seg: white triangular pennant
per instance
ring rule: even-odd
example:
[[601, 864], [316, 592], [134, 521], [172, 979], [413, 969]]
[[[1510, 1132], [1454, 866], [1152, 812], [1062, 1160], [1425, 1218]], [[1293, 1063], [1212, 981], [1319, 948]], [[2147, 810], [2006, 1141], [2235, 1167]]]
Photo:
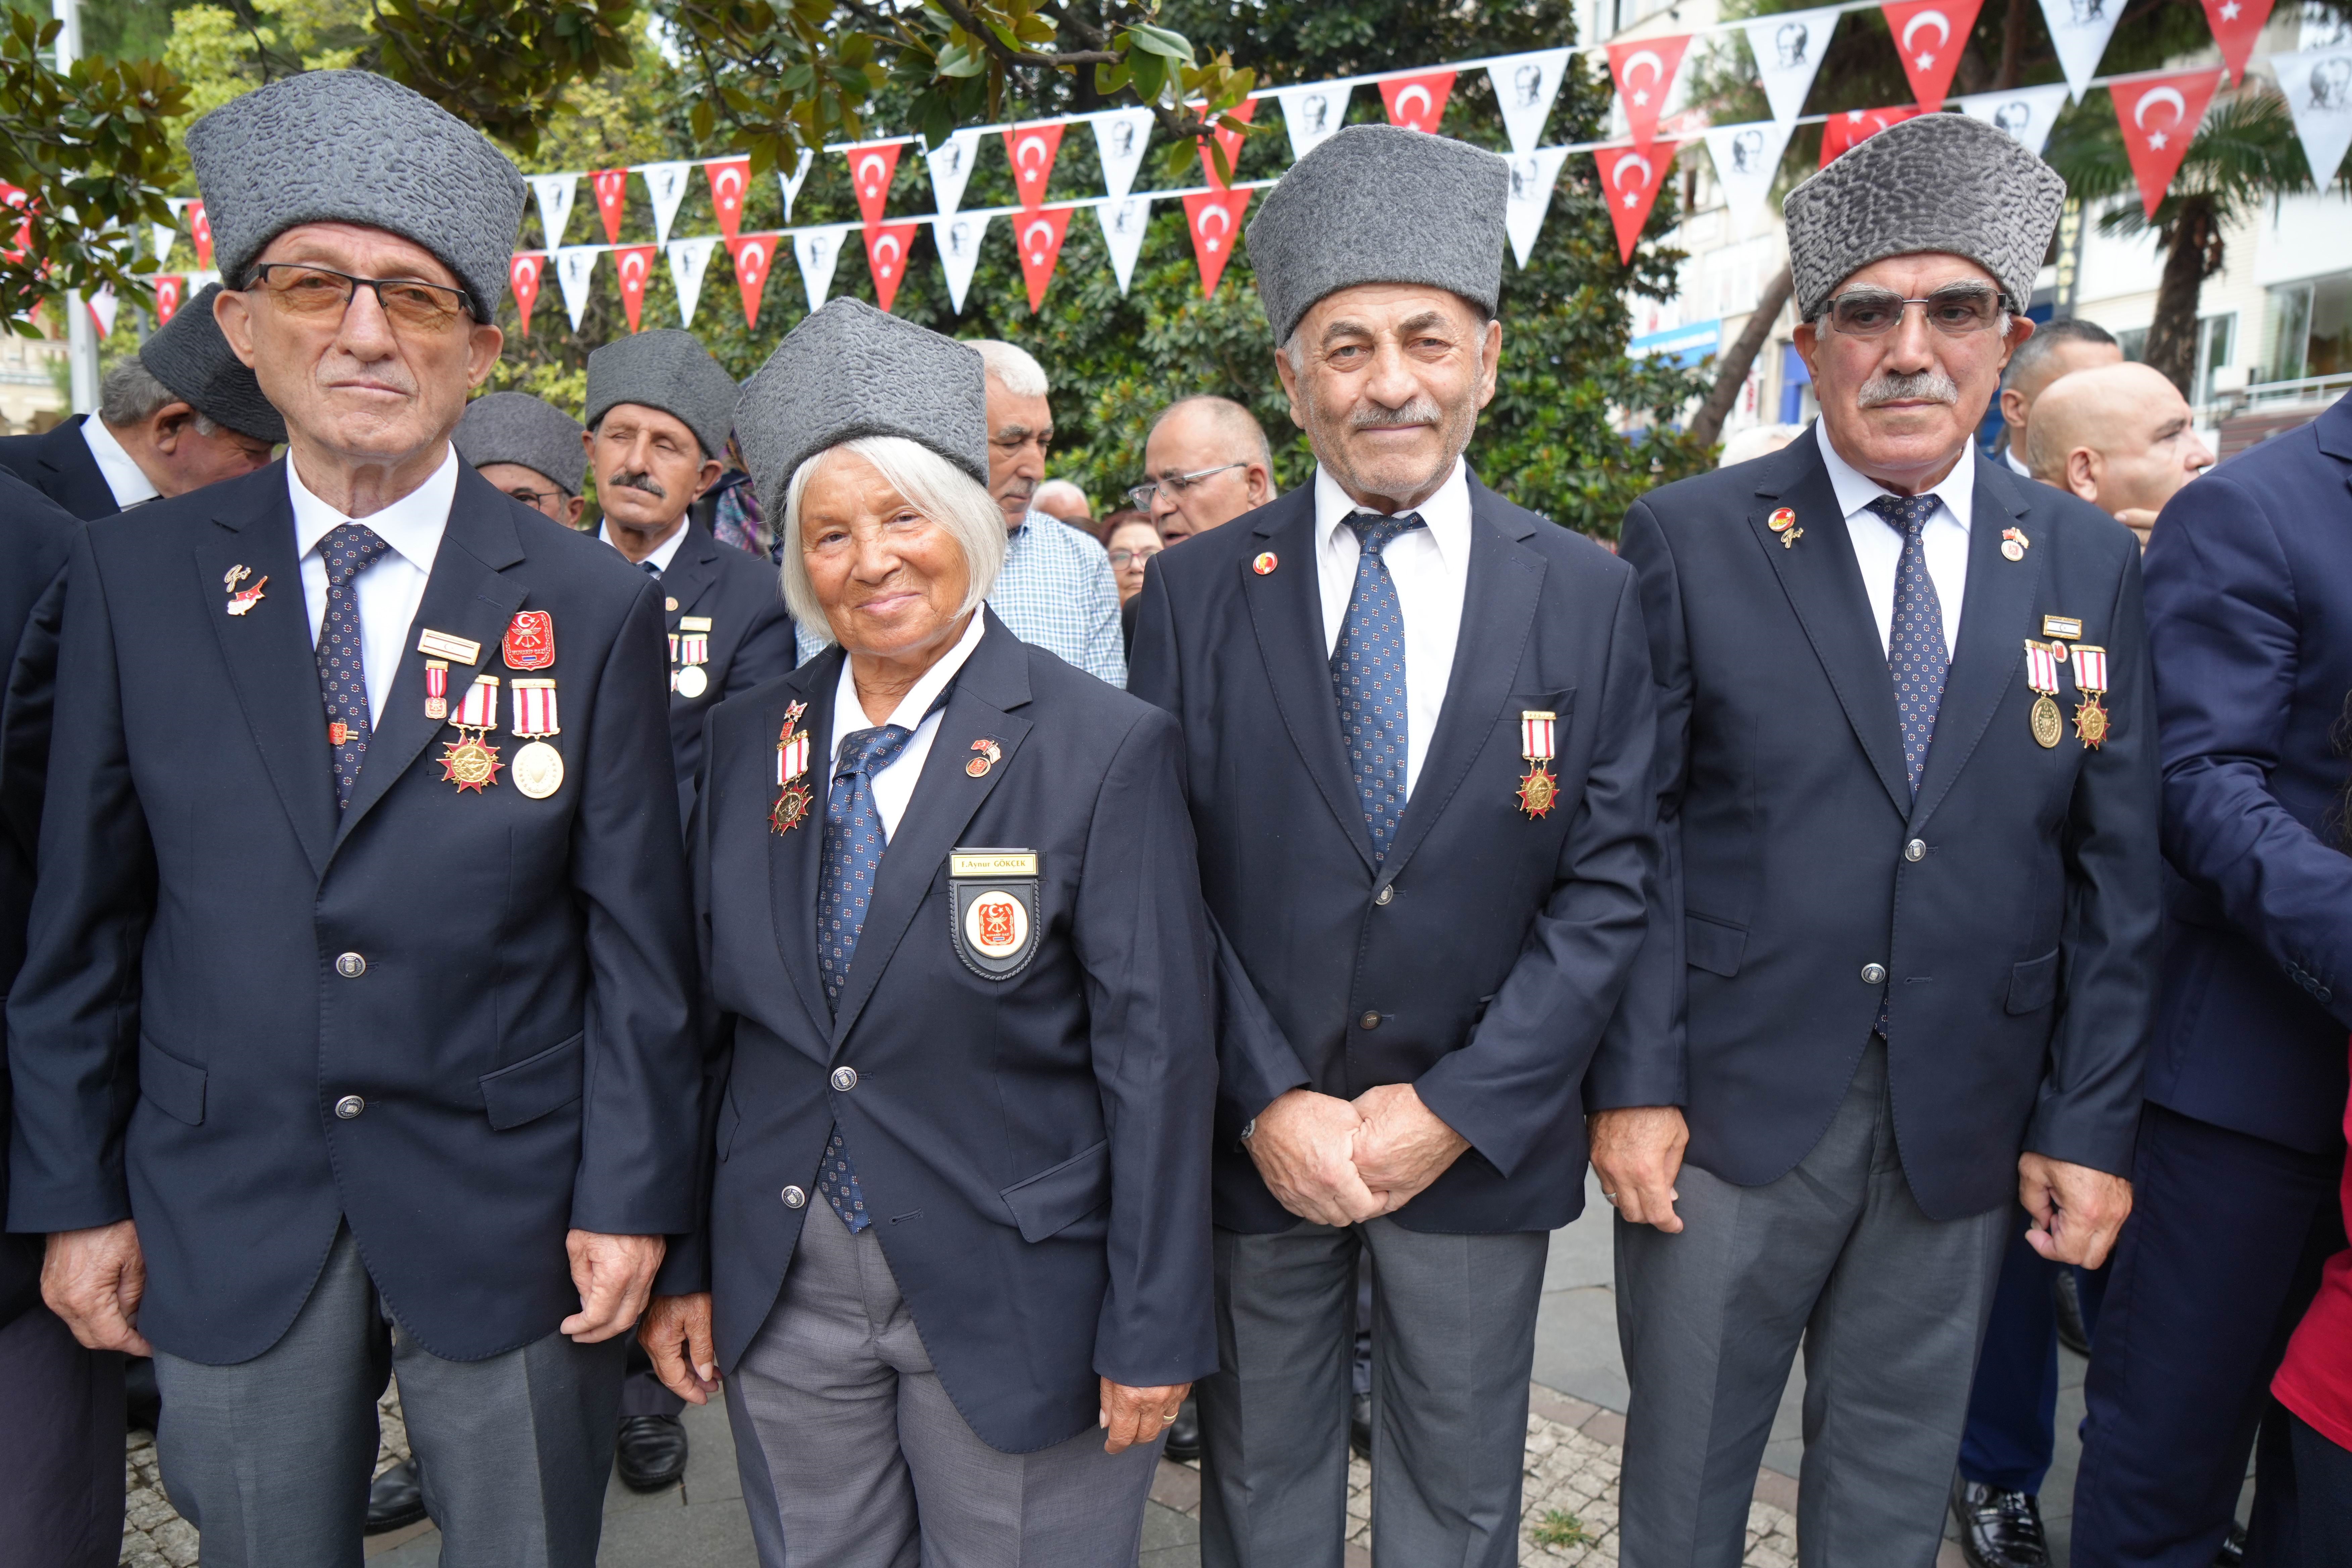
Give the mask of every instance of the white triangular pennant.
[[2041, 156], [2053, 123], [2070, 96], [2071, 89], [2061, 83], [1963, 96], [1950, 101], [1965, 113], [2008, 133], [2036, 156]]
[[530, 181], [535, 195], [543, 226], [543, 245], [551, 249], [562, 247], [564, 233], [572, 206], [578, 177], [577, 173], [531, 176]]
[[87, 304], [97, 329], [97, 335], [101, 338], [111, 336], [118, 314], [118, 299], [111, 288], [102, 288], [88, 296]]
[[572, 329], [577, 331], [588, 301], [591, 280], [602, 247], [593, 246], [557, 248], [552, 252], [562, 292]]
[[2352, 44], [2270, 57], [2270, 62], [2291, 112], [2315, 184], [2324, 190], [2331, 185], [2352, 142]]
[[[159, 269], [167, 264], [170, 253], [179, 236], [179, 230], [176, 222], [170, 224], [151, 224], [153, 247], [152, 259]], [[170, 201], [174, 219], [178, 218], [185, 204], [184, 200], [175, 198]]]
[[2074, 100], [2079, 101], [2096, 68], [2123, 9], [2120, 0], [2042, 0], [2042, 8], [2053, 47]]
[[1792, 123], [1777, 120], [1708, 128], [1704, 134], [1733, 222], [1744, 225], [1767, 203], [1781, 156], [1795, 128]]
[[824, 305], [830, 290], [844, 238], [859, 226], [854, 225], [835, 225], [794, 231], [792, 236], [794, 255], [802, 274], [809, 311], [813, 313]]
[[1832, 37], [1839, 12], [1833, 8], [1773, 14], [1744, 22], [1743, 26], [1774, 120], [1787, 122], [1799, 116]]
[[2297, 51], [2306, 53], [2352, 43], [2352, 22], [2328, 6], [2306, 0], [2302, 7], [2298, 28]]
[[1571, 49], [1560, 48], [1532, 52], [1496, 60], [1486, 68], [1514, 153], [1527, 154], [1539, 144], [1544, 125], [1564, 78]]
[[694, 165], [686, 162], [667, 162], [645, 165], [642, 171], [652, 200], [658, 243], [667, 245], [672, 223], [686, 194]]
[[690, 328], [711, 257], [719, 242], [717, 237], [701, 237], [671, 242], [665, 248], [677, 300], [682, 328]]
[[959, 215], [950, 212], [933, 219], [935, 243], [949, 286], [953, 310], [961, 315], [979, 251], [991, 219], [986, 214]]
[[1152, 119], [1150, 110], [1141, 108], [1128, 108], [1098, 113], [1090, 117], [1108, 195], [1121, 199], [1129, 194], [1145, 156]]
[[813, 152], [803, 147], [799, 153], [794, 168], [789, 174], [779, 169], [778, 174], [782, 197], [783, 221], [789, 224], [798, 194], [804, 183], [813, 162]]
[[1304, 156], [1344, 126], [1353, 84], [1343, 82], [1302, 85], [1277, 89], [1276, 94], [1283, 111], [1286, 129], [1295, 161]]
[[1122, 296], [1129, 290], [1132, 274], [1150, 220], [1151, 199], [1149, 195], [1130, 195], [1095, 203], [1095, 209]]
[[[937, 212], [941, 215], [952, 215], [957, 211], [978, 153], [981, 132], [973, 128], [956, 131], [935, 149], [926, 149], [924, 154], [933, 187]], [[958, 307], [961, 310], [961, 286], [957, 289]]]
[[1508, 160], [1509, 174], [1505, 216], [1507, 231], [1520, 268], [1526, 267], [1548, 210], [1559, 173], [1568, 153], [1564, 147], [1550, 147], [1515, 155]]
[[200, 270], [187, 274], [186, 297], [192, 299], [212, 284], [223, 282], [223, 275], [217, 270]]

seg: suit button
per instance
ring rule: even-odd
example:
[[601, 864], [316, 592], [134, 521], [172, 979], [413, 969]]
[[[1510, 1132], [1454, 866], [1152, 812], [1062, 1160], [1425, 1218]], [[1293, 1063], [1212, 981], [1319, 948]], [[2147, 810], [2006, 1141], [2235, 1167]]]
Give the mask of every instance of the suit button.
[[1376, 905], [1384, 907], [1391, 903], [1394, 891], [1392, 884], [1381, 888], [1375, 898]]
[[854, 1068], [845, 1066], [836, 1068], [831, 1075], [830, 1081], [833, 1089], [838, 1091], [846, 1092], [854, 1089], [858, 1081], [858, 1076]]
[[1906, 843], [1903, 851], [1906, 860], [1916, 863], [1923, 859], [1927, 850], [1923, 839], [1914, 838]]
[[784, 1205], [790, 1209], [798, 1210], [805, 1205], [807, 1199], [804, 1190], [797, 1185], [788, 1185], [782, 1189], [781, 1196]]
[[334, 1113], [340, 1119], [348, 1121], [358, 1118], [365, 1108], [365, 1101], [359, 1095], [346, 1095], [337, 1100], [334, 1107]]
[[1360, 1027], [1367, 1030], [1377, 1029], [1381, 1020], [1381, 1016], [1377, 1011], [1366, 1011], [1359, 1020]]
[[1865, 984], [1875, 985], [1884, 984], [1887, 978], [1887, 970], [1881, 964], [1873, 962], [1863, 968], [1860, 974], [1861, 979]]
[[338, 974], [346, 979], [356, 979], [366, 973], [367, 963], [363, 956], [355, 952], [345, 952], [335, 960], [335, 968]]

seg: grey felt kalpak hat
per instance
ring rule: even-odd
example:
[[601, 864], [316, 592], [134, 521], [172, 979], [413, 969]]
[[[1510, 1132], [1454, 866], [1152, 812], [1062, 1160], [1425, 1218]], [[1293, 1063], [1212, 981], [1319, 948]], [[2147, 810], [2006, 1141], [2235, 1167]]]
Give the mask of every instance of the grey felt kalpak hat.
[[1499, 303], [1508, 177], [1504, 159], [1461, 142], [1393, 126], [1363, 124], [1346, 127], [1317, 146], [1283, 175], [1247, 226], [1245, 243], [1276, 342], [1285, 342], [1315, 302], [1340, 289], [1369, 283], [1420, 284], [1446, 289], [1493, 315]]
[[585, 422], [593, 429], [614, 405], [631, 403], [657, 409], [677, 417], [696, 434], [706, 457], [723, 459], [734, 416], [738, 389], [735, 383], [692, 333], [677, 329], [656, 329], [614, 340], [592, 353], [588, 359]]
[[288, 77], [232, 100], [192, 124], [184, 137], [213, 232], [215, 257], [226, 281], [237, 286], [268, 243], [289, 227], [313, 222], [343, 222], [384, 229], [422, 246], [447, 266], [474, 298], [478, 321], [491, 321], [508, 290], [510, 259], [528, 190], [515, 165], [478, 131], [405, 87], [363, 70], [321, 70]]
[[1791, 191], [1782, 204], [1800, 316], [1813, 319], [1840, 283], [1865, 266], [1892, 256], [1947, 252], [1978, 263], [1996, 279], [2013, 312], [2026, 309], [2066, 195], [2065, 182], [2040, 158], [2002, 131], [1960, 113], [1937, 111], [1898, 122], [1865, 139]]
[[985, 372], [977, 350], [847, 297], [835, 298], [793, 330], [763, 366], [744, 383], [735, 416], [737, 436], [765, 513], [781, 519], [786, 489], [799, 465], [834, 446], [866, 437], [901, 436], [936, 451], [985, 486], [988, 475]]
[[158, 382], [213, 423], [248, 437], [278, 445], [288, 439], [282, 416], [267, 400], [253, 372], [239, 360], [225, 340], [212, 310], [222, 287], [214, 282], [175, 311], [171, 321], [148, 337], [138, 352], [139, 361]]
[[451, 437], [462, 460], [476, 468], [493, 463], [517, 464], [539, 473], [573, 497], [581, 495], [586, 467], [583, 426], [556, 407], [531, 395], [515, 392], [488, 394], [470, 402]]

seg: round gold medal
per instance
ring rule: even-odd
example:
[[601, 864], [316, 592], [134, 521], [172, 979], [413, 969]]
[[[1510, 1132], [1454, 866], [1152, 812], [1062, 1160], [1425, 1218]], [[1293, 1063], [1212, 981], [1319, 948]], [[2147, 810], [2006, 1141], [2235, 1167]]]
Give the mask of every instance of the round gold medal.
[[2063, 736], [2063, 726], [2060, 710], [2052, 697], [2045, 693], [2037, 697], [2032, 707], [2030, 715], [2032, 731], [2034, 740], [2044, 749], [2055, 748]]
[[698, 665], [688, 665], [679, 668], [675, 674], [674, 688], [677, 694], [690, 700], [699, 699], [708, 689], [708, 677], [704, 668]]
[[563, 782], [565, 770], [562, 752], [544, 741], [533, 740], [519, 750], [509, 768], [512, 782], [522, 794], [532, 799], [545, 799], [556, 793]]
[[2074, 716], [2076, 732], [2085, 748], [2097, 749], [2107, 736], [2110, 720], [2096, 699], [2085, 698], [2078, 706]]
[[784, 784], [772, 810], [772, 831], [782, 834], [800, 826], [810, 815], [814, 800], [813, 791], [797, 778]]

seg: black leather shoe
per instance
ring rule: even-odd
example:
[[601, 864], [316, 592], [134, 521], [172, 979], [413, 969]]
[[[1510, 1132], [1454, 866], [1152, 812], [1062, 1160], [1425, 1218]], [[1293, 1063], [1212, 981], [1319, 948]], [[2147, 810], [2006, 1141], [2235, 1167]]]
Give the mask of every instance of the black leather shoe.
[[2215, 1561], [2215, 1568], [2244, 1568], [2247, 1533], [2243, 1524], [2232, 1522]]
[[427, 1516], [416, 1462], [412, 1458], [400, 1463], [375, 1479], [371, 1485], [364, 1532], [372, 1536], [398, 1530], [423, 1521]]
[[127, 1426], [131, 1430], [155, 1431], [160, 1418], [161, 1396], [152, 1357], [127, 1357], [124, 1363]]
[[1349, 1431], [1349, 1446], [1352, 1452], [1369, 1462], [1372, 1449], [1371, 1419], [1371, 1398], [1369, 1393], [1354, 1394], [1351, 1400]]
[[676, 1416], [648, 1415], [624, 1416], [620, 1424], [616, 1452], [616, 1468], [623, 1483], [635, 1492], [651, 1492], [665, 1489], [681, 1480], [687, 1461], [688, 1442], [680, 1419]]
[[1198, 1461], [1202, 1453], [1201, 1426], [1196, 1400], [1189, 1396], [1181, 1403], [1176, 1420], [1169, 1426], [1163, 1453], [1166, 1458], [1180, 1461]]
[[2062, 1267], [2056, 1272], [2053, 1287], [2057, 1334], [2061, 1343], [2076, 1353], [2087, 1357], [2091, 1352], [2090, 1337], [2084, 1319], [2080, 1299], [2078, 1276], [2073, 1267]]
[[1972, 1568], [2050, 1568], [2051, 1559], [2035, 1495], [2024, 1492], [1993, 1488], [1955, 1478], [1951, 1506], [1958, 1524], [1963, 1554]]

